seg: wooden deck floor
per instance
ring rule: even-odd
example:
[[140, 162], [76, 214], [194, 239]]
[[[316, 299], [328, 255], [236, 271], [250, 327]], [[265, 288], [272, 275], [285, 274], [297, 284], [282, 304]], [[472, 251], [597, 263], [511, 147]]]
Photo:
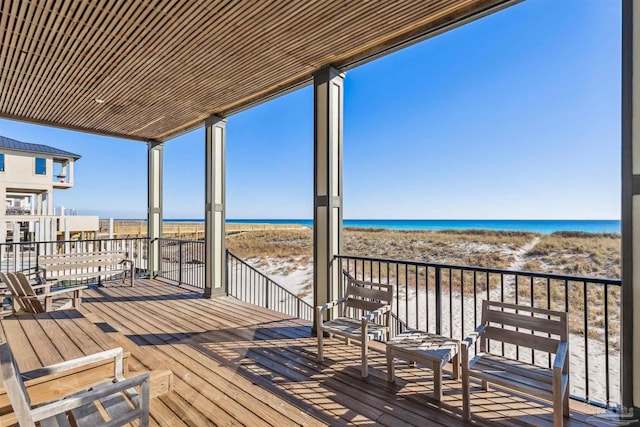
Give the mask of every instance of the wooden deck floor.
[[[461, 425], [461, 383], [444, 374], [442, 404], [432, 399], [432, 372], [428, 369], [398, 364], [396, 385], [387, 384], [385, 356], [381, 350], [372, 350], [370, 376], [364, 380], [359, 375], [359, 347], [345, 345], [343, 340], [327, 339], [325, 349], [325, 363], [315, 362], [316, 340], [311, 334], [310, 325], [304, 321], [242, 302], [229, 297], [213, 300], [202, 299], [199, 293], [157, 281], [139, 280], [133, 289], [114, 283], [87, 291], [80, 312], [104, 332], [114, 342], [131, 352], [130, 369], [171, 369], [174, 374], [174, 391], [153, 400], [151, 406], [152, 424], [169, 426], [245, 425], [249, 426], [322, 425], [385, 425], [392, 426], [417, 425]], [[550, 403], [497, 389], [486, 392], [477, 387], [472, 390], [472, 408], [475, 424], [534, 425], [551, 425]], [[572, 418], [566, 425], [598, 425], [584, 405], [574, 404]]]

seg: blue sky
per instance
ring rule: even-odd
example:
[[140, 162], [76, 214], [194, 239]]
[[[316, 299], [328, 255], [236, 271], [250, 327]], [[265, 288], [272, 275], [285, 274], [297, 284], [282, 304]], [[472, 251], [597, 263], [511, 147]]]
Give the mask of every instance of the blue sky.
[[[620, 218], [620, 112], [621, 10], [619, 1], [595, 0], [531, 0], [347, 72], [345, 84], [344, 143], [344, 218], [475, 219], [616, 219]], [[310, 86], [227, 119], [227, 218], [313, 218], [313, 96]], [[0, 119], [0, 135], [27, 142], [47, 144], [83, 155], [76, 165], [76, 187], [55, 193], [54, 204], [75, 208], [80, 212], [120, 218], [143, 218], [146, 214], [146, 145], [142, 143], [61, 130]], [[202, 218], [204, 201], [204, 129], [200, 129], [165, 143], [164, 218]]]

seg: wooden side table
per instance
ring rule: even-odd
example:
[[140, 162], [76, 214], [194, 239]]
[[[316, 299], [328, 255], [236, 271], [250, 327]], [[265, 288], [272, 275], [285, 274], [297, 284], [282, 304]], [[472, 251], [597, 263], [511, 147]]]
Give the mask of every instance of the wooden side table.
[[447, 363], [451, 361], [453, 365], [453, 379], [459, 379], [459, 362], [458, 358], [460, 347], [460, 341], [453, 339], [421, 331], [412, 330], [408, 330], [386, 342], [386, 352], [388, 372], [388, 382], [395, 382], [394, 360], [396, 357], [412, 361], [419, 362], [432, 367], [434, 374], [434, 396], [439, 402], [442, 398], [442, 367]]

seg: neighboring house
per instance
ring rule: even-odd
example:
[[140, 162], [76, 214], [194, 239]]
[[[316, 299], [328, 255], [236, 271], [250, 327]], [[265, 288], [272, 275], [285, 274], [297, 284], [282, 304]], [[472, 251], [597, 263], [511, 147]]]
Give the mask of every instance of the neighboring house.
[[15, 241], [34, 240], [38, 241], [55, 240], [61, 235], [68, 237], [71, 232], [96, 232], [99, 227], [98, 216], [81, 216], [71, 215], [62, 208], [56, 212], [53, 203], [53, 189], [68, 189], [73, 187], [74, 179], [74, 164], [81, 156], [49, 146], [22, 142], [0, 136], [0, 242], [4, 242], [8, 239]]

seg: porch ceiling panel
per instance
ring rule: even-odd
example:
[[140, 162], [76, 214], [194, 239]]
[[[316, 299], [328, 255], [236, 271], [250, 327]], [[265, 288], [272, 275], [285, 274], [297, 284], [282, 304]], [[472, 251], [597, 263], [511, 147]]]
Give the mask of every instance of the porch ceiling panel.
[[140, 140], [165, 140], [202, 124], [203, 120], [213, 114], [226, 115], [309, 81], [316, 70], [328, 64], [345, 69], [446, 28], [511, 4], [514, 0], [272, 0], [217, 1], [153, 0], [126, 1], [122, 0], [3, 0], [0, 10], [0, 116], [32, 122]]

